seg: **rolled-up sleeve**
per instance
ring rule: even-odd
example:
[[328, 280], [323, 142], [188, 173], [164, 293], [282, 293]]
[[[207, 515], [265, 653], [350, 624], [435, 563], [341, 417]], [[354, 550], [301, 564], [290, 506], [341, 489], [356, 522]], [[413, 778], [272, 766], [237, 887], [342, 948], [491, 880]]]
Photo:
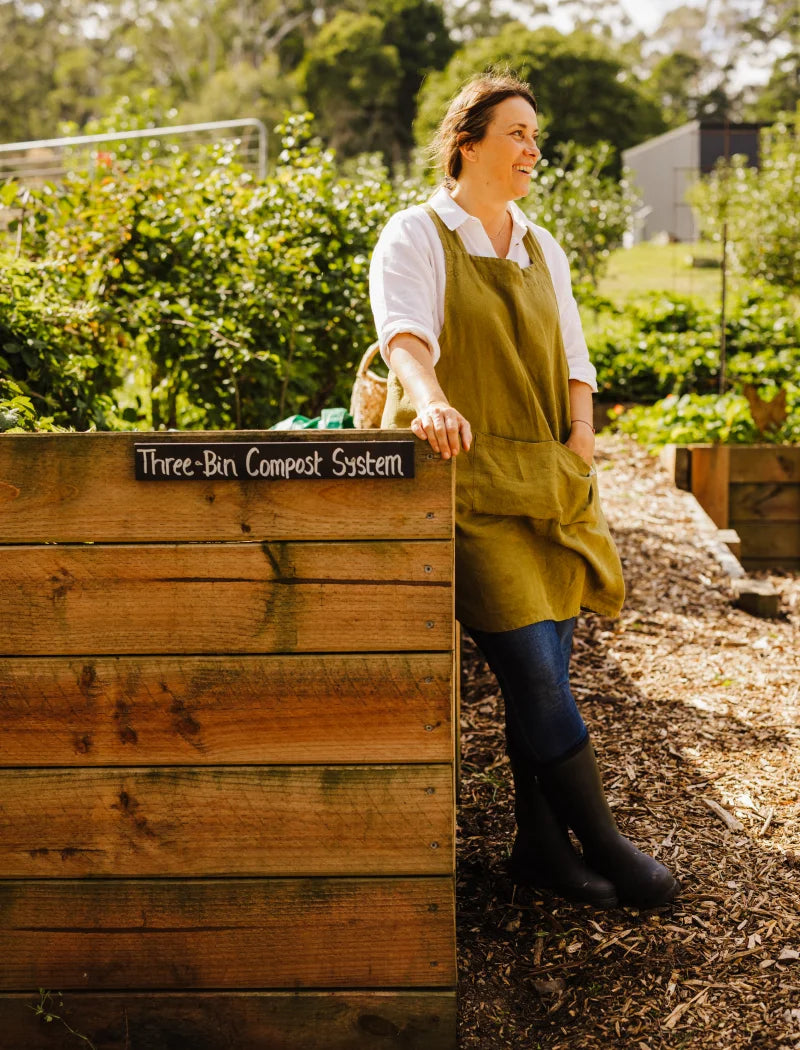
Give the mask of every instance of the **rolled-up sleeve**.
[[422, 233], [420, 220], [429, 221], [426, 216], [415, 216], [413, 208], [393, 215], [381, 233], [371, 259], [369, 283], [371, 303], [382, 357], [386, 360], [389, 341], [396, 335], [406, 331], [423, 340], [431, 348], [434, 364], [441, 354], [436, 333], [441, 326], [437, 322], [436, 277], [428, 239]]
[[597, 392], [597, 383], [596, 370], [590, 359], [577, 304], [573, 294], [571, 278], [567, 256], [559, 244], [548, 233], [545, 244], [540, 234], [541, 228], [537, 227], [536, 232], [542, 246], [551, 274], [556, 295], [565, 354], [567, 359], [570, 379], [580, 380], [590, 386], [593, 392]]

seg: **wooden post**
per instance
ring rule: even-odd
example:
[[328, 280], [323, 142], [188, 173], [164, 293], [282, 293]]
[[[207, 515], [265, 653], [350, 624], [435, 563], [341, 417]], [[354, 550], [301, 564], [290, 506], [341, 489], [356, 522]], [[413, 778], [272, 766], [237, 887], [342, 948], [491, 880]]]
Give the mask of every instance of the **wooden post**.
[[728, 497], [730, 453], [729, 445], [693, 445], [692, 449], [691, 464], [691, 491], [717, 526], [721, 529], [727, 529], [729, 525], [729, 514]]
[[[454, 741], [453, 466], [399, 432], [217, 433], [6, 435], [0, 446], [0, 599], [8, 611], [0, 638], [0, 1020], [4, 1045], [39, 1050], [74, 1047], [68, 1026], [105, 1048], [177, 1044], [204, 1050], [241, 1049], [371, 1050], [385, 1042], [422, 1050], [451, 1050], [455, 1045]], [[62, 993], [64, 1006], [48, 1005], [66, 1024], [37, 1019], [38, 988]], [[162, 471], [158, 480], [135, 480], [136, 463]], [[136, 444], [158, 449], [137, 458]]]

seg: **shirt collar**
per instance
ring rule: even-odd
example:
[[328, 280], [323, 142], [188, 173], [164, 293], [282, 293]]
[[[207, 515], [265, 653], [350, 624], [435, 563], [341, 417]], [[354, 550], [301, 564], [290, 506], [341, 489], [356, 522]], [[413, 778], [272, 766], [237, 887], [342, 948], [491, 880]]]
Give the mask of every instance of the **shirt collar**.
[[[453, 231], [468, 222], [480, 224], [480, 220], [463, 209], [450, 195], [445, 186], [440, 186], [430, 201], [431, 205], [448, 228]], [[522, 241], [529, 228], [529, 223], [523, 212], [514, 201], [509, 201], [508, 208], [511, 214], [513, 225], [511, 243], [516, 245]]]

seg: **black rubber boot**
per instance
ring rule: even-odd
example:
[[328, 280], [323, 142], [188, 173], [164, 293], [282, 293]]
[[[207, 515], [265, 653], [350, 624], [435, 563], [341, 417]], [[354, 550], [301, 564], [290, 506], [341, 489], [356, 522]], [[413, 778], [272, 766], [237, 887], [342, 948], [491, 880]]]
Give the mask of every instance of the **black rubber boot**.
[[533, 771], [522, 763], [512, 762], [515, 785], [515, 812], [518, 830], [509, 862], [509, 874], [516, 884], [550, 890], [569, 900], [588, 903], [600, 908], [615, 907], [618, 902], [617, 894], [612, 883], [588, 867], [574, 847], [564, 826], [554, 812], [544, 795]]
[[574, 832], [581, 843], [586, 864], [609, 880], [615, 886], [620, 903], [644, 908], [660, 906], [671, 901], [679, 890], [679, 884], [662, 864], [639, 850], [620, 833], [606, 799], [592, 745], [588, 741], [580, 751], [566, 759], [541, 768], [538, 773], [542, 789], [555, 810]]

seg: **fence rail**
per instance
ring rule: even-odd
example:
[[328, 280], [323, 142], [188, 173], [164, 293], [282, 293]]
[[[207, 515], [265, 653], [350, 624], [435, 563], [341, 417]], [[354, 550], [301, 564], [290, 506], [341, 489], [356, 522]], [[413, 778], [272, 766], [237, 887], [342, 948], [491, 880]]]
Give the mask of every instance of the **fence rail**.
[[167, 126], [118, 132], [109, 132], [0, 144], [0, 180], [55, 179], [63, 177], [67, 170], [66, 158], [88, 153], [88, 166], [98, 165], [98, 153], [90, 147], [140, 141], [150, 144], [149, 154], [151, 158], [168, 155], [170, 151], [165, 145], [164, 139], [183, 139], [182, 148], [190, 148], [229, 137], [218, 133], [239, 131], [239, 156], [245, 166], [254, 170], [260, 180], [266, 176], [268, 131], [263, 122], [256, 118], [241, 118], [233, 120]]

